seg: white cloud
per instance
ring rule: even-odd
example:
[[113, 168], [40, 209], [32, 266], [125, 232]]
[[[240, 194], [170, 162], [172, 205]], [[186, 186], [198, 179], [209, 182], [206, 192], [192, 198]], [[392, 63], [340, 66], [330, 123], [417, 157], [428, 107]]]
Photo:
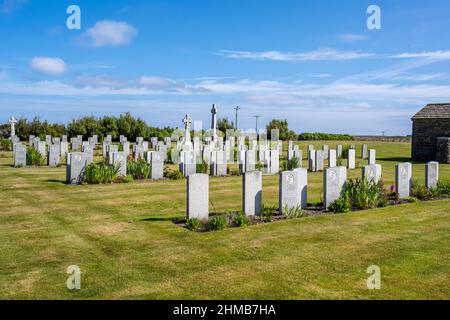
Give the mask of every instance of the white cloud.
[[58, 58], [42, 57], [35, 57], [31, 60], [30, 64], [31, 68], [36, 71], [44, 74], [53, 75], [59, 75], [65, 73], [65, 72], [67, 68], [65, 63], [62, 59]]
[[131, 25], [125, 22], [105, 20], [103, 20], [96, 23], [93, 27], [89, 29], [82, 35], [82, 39], [86, 39], [88, 42], [88, 44], [94, 47], [111, 46], [117, 46], [126, 45], [130, 43], [133, 38], [138, 34], [137, 30]]
[[305, 52], [291, 52], [269, 51], [243, 51], [221, 50], [216, 53], [218, 55], [235, 59], [247, 59], [265, 61], [265, 60], [276, 61], [342, 61], [374, 57], [373, 53], [360, 52], [356, 51], [339, 51], [335, 49], [327, 48], [322, 48], [313, 51]]
[[411, 53], [404, 53], [390, 56], [392, 57], [390, 58], [401, 58], [405, 59], [420, 58], [437, 59], [442, 60], [450, 59], [450, 51], [427, 51], [429, 52]]
[[3, 13], [8, 14], [18, 9], [19, 9], [26, 4], [27, 4], [28, 0], [4, 0], [0, 2], [0, 12]]
[[358, 34], [346, 33], [344, 34], [342, 34], [338, 35], [338, 39], [339, 39], [342, 41], [351, 43], [360, 41], [368, 39], [367, 38], [367, 36]]

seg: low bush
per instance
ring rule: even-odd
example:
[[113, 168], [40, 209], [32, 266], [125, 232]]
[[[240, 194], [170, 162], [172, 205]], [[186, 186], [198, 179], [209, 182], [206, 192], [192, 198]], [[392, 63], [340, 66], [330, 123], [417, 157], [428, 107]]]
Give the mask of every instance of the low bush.
[[273, 221], [273, 216], [277, 214], [277, 212], [278, 208], [275, 206], [271, 206], [263, 204], [261, 208], [261, 221], [268, 223]]
[[233, 225], [237, 227], [239, 227], [248, 226], [249, 222], [249, 220], [247, 216], [242, 212], [236, 212], [232, 217]]
[[144, 160], [138, 160], [136, 161], [132, 161], [127, 163], [127, 173], [133, 177], [133, 179], [137, 180], [141, 180], [148, 179], [150, 175], [151, 171], [151, 166]]
[[99, 163], [92, 163], [86, 166], [84, 171], [84, 175], [83, 182], [90, 184], [99, 184], [112, 183], [117, 179], [119, 171], [119, 167], [114, 166], [109, 164], [105, 162]]
[[450, 181], [439, 181], [437, 185], [437, 192], [439, 195], [440, 196], [450, 196]]
[[331, 141], [333, 140], [350, 141], [355, 139], [350, 135], [346, 134], [339, 134], [319, 133], [303, 133], [298, 136], [298, 140], [303, 141]]
[[300, 167], [300, 160], [296, 157], [294, 157], [290, 160], [286, 160], [283, 164], [283, 169], [284, 171], [288, 171], [296, 169]]
[[191, 231], [198, 231], [200, 228], [202, 224], [200, 220], [195, 218], [191, 218], [193, 219], [188, 219], [186, 222], [186, 228]]
[[413, 197], [423, 201], [426, 200], [430, 200], [433, 196], [433, 192], [425, 186], [423, 185], [418, 184], [415, 180], [411, 185], [411, 189], [410, 193], [411, 197]]
[[28, 147], [26, 151], [26, 161], [27, 165], [32, 166], [41, 166], [45, 165], [45, 159], [36, 149], [32, 147]]
[[240, 173], [239, 169], [228, 169], [228, 174], [232, 176], [239, 176], [240, 174]]
[[220, 216], [218, 217], [214, 217], [210, 219], [208, 224], [209, 226], [209, 230], [212, 231], [219, 231], [225, 229], [227, 226], [227, 221], [224, 217], [220, 217]]
[[166, 168], [164, 171], [164, 177], [165, 177], [171, 180], [179, 180], [184, 179], [184, 177], [183, 173], [179, 170], [171, 170]]
[[0, 150], [5, 151], [11, 151], [12, 149], [12, 144], [11, 140], [3, 138], [0, 138]]
[[351, 209], [351, 204], [348, 198], [342, 196], [330, 204], [328, 210], [336, 214], [348, 213]]
[[299, 218], [303, 216], [304, 216], [304, 212], [301, 207], [302, 206], [297, 206], [290, 208], [287, 205], [282, 209], [282, 213], [285, 219], [292, 219]]
[[197, 173], [208, 174], [208, 167], [209, 167], [207, 162], [203, 160], [202, 163], [197, 164], [196, 167], [196, 171]]
[[355, 179], [357, 180], [350, 179], [346, 184], [342, 197], [346, 197], [350, 203], [352, 207], [360, 209], [368, 209], [378, 207], [380, 198], [382, 197], [385, 192], [384, 191], [382, 182], [376, 183], [371, 180], [367, 179]]

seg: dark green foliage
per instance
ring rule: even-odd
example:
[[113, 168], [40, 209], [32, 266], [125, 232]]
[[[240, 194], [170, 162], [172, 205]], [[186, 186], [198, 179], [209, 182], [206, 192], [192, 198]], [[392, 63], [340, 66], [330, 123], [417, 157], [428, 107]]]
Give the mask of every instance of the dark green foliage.
[[150, 175], [151, 171], [151, 166], [146, 161], [141, 159], [136, 161], [131, 161], [127, 163], [127, 171], [128, 175], [130, 175], [136, 180], [141, 180], [148, 179]]
[[277, 214], [278, 209], [276, 206], [272, 206], [263, 204], [261, 210], [261, 221], [268, 223], [268, 222], [272, 222], [273, 218], [273, 216]]
[[271, 130], [279, 130], [279, 139], [284, 140], [294, 140], [297, 138], [297, 134], [293, 131], [289, 129], [288, 123], [287, 120], [283, 120], [273, 119], [266, 127], [268, 138], [269, 139], [271, 139]]
[[11, 140], [10, 140], [6, 138], [0, 138], [0, 150], [5, 151], [11, 151], [12, 149], [12, 144]]
[[298, 140], [303, 141], [338, 141], [336, 140], [345, 141], [350, 141], [355, 139], [350, 135], [346, 134], [339, 134], [319, 133], [303, 133], [298, 136]]
[[217, 216], [219, 217], [214, 217], [210, 219], [208, 224], [210, 232], [211, 231], [219, 231], [225, 229], [227, 226], [227, 220], [223, 217]]
[[179, 180], [184, 179], [184, 176], [182, 172], [178, 170], [171, 170], [167, 168], [165, 168], [164, 171], [164, 177], [165, 177], [171, 180]]
[[90, 184], [101, 184], [112, 183], [117, 179], [119, 171], [119, 167], [113, 166], [105, 162], [99, 163], [92, 163], [86, 166], [84, 171], [84, 175], [83, 182]]
[[45, 165], [45, 159], [36, 149], [32, 147], [28, 147], [26, 151], [26, 161], [27, 165], [32, 166], [41, 166]]
[[348, 156], [350, 148], [349, 146], [345, 146], [344, 148], [343, 146], [342, 153], [342, 158], [344, 159], [348, 158]]
[[246, 215], [242, 212], [236, 212], [232, 217], [233, 225], [237, 227], [249, 226], [249, 220]]
[[299, 168], [300, 166], [300, 161], [297, 157], [293, 157], [291, 160], [287, 160], [284, 162], [283, 163], [283, 169], [284, 171], [288, 171]]
[[282, 212], [283, 216], [287, 219], [292, 219], [299, 218], [303, 216], [304, 216], [304, 212], [301, 207], [302, 206], [297, 206], [292, 208], [288, 208], [288, 206], [284, 206], [286, 207], [283, 207]]
[[217, 122], [217, 126], [218, 130], [224, 134], [226, 134], [226, 131], [232, 129], [234, 129], [234, 123], [229, 121], [227, 118], [219, 118]]
[[346, 197], [350, 202], [353, 207], [360, 209], [368, 209], [378, 207], [380, 198], [384, 193], [382, 183], [376, 183], [371, 180], [367, 179], [355, 179], [357, 180], [350, 179], [347, 183], [342, 197]]
[[429, 199], [433, 198], [433, 192], [425, 186], [419, 184], [415, 181], [414, 180], [411, 186], [411, 192], [410, 190], [411, 197], [413, 197], [423, 201], [426, 200], [431, 200]]
[[437, 188], [437, 194], [438, 192], [439, 196], [450, 196], [450, 181], [439, 181], [436, 190]]
[[203, 160], [202, 163], [196, 164], [196, 173], [208, 174], [208, 163]]
[[341, 197], [331, 203], [328, 209], [330, 211], [337, 214], [346, 213], [350, 212], [351, 208], [351, 205], [349, 199], [341, 196]]
[[195, 218], [191, 218], [193, 219], [188, 219], [185, 224], [187, 229], [191, 231], [198, 231], [200, 228], [202, 224], [200, 220]]

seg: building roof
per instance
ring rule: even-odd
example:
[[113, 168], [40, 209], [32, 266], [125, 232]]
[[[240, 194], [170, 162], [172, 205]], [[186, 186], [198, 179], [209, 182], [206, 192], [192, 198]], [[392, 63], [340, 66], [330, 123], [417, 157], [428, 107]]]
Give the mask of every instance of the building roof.
[[412, 119], [450, 119], [450, 103], [444, 103], [440, 104], [429, 104], [426, 106], [424, 108], [414, 115]]

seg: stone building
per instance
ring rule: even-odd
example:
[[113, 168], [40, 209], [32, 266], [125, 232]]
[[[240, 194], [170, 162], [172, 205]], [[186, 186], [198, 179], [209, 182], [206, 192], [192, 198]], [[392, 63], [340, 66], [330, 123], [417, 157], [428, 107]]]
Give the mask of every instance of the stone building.
[[412, 117], [413, 124], [412, 143], [412, 159], [415, 161], [437, 161], [441, 163], [450, 163], [450, 103], [445, 104], [429, 104]]

